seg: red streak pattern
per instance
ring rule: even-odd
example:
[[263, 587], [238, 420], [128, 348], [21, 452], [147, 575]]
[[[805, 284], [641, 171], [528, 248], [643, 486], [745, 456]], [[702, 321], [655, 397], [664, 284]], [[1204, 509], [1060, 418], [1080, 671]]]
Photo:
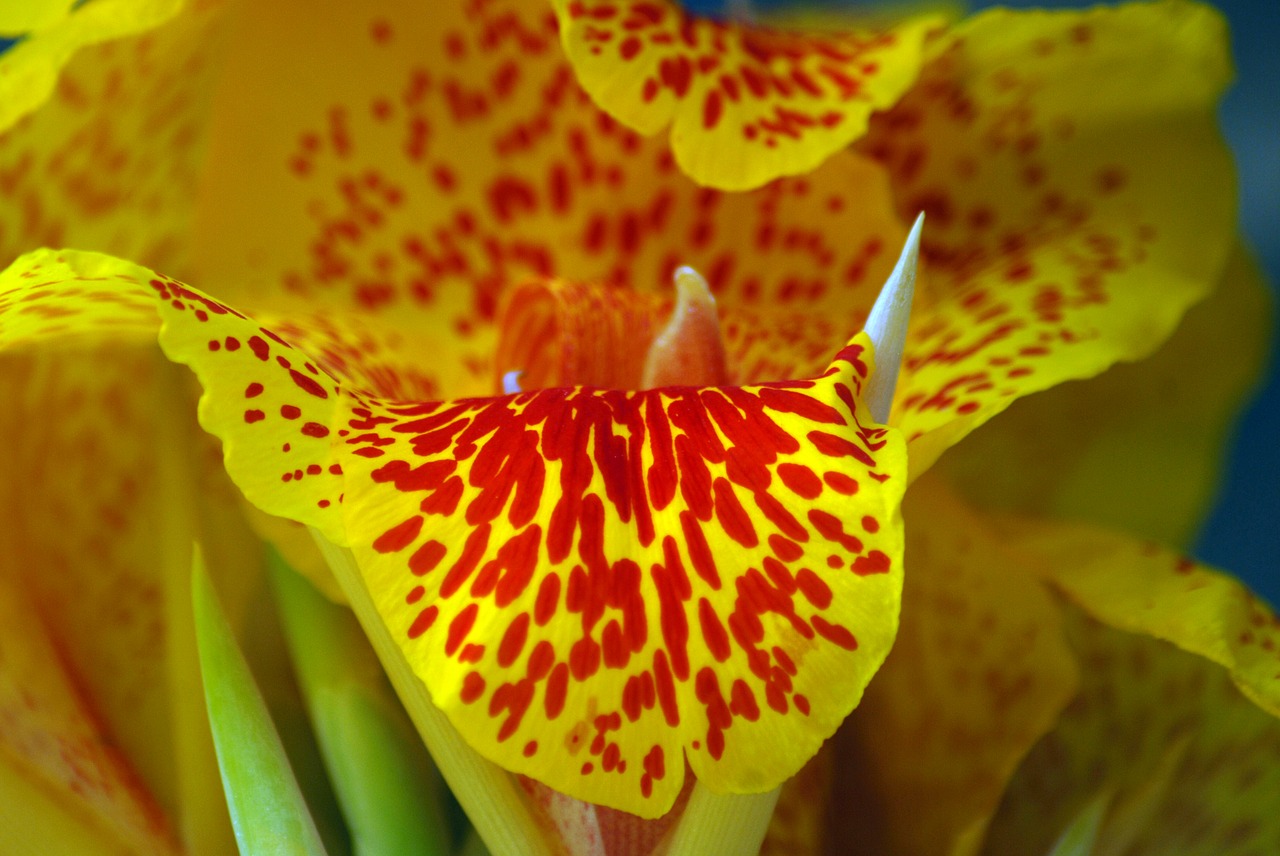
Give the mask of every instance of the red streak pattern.
[[[743, 387], [666, 387], [642, 391], [554, 388], [501, 397], [423, 403], [374, 399], [325, 372], [272, 329], [172, 280], [156, 278], [146, 287], [167, 322], [162, 341], [202, 374], [212, 425], [235, 436], [228, 468], [252, 500], [310, 525], [352, 549], [375, 604], [432, 696], [471, 745], [504, 764], [572, 794], [660, 814], [680, 793], [686, 762], [702, 780], [743, 787], [770, 787], [788, 776], [832, 733], [889, 650], [901, 581], [901, 526], [896, 512], [905, 484], [904, 444], [898, 434], [871, 423], [859, 400], [870, 367], [863, 336], [848, 344], [820, 377]], [[758, 756], [750, 747], [774, 734], [787, 734], [787, 751]], [[209, 350], [232, 334], [248, 347]], [[264, 477], [263, 459], [279, 461], [278, 478]], [[245, 422], [246, 402], [263, 415]]]
[[[862, 343], [854, 341], [820, 378], [742, 387], [672, 387], [641, 391], [554, 388], [495, 398], [404, 405], [355, 397], [342, 440], [349, 479], [344, 508], [349, 527], [384, 518], [386, 527], [353, 535], [354, 551], [381, 610], [436, 699], [475, 746], [511, 744], [528, 763], [556, 763], [561, 751], [580, 757], [569, 766], [585, 778], [620, 777], [644, 798], [667, 801], [680, 789], [664, 759], [687, 753], [695, 769], [730, 758], [743, 765], [753, 726], [775, 719], [813, 718], [813, 727], [787, 726], [820, 741], [848, 710], [844, 692], [831, 692], [830, 673], [854, 674], [864, 625], [854, 623], [861, 587], [895, 567], [901, 529], [893, 524], [900, 481], [876, 463], [891, 437], [856, 408], [868, 368]], [[838, 475], [843, 491], [825, 488]]]

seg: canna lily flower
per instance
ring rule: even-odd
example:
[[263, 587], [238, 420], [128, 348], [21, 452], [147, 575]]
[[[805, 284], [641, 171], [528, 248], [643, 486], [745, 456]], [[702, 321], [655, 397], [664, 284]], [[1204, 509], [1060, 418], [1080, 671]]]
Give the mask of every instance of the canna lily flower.
[[[168, 358], [193, 367], [202, 384], [201, 425], [222, 440], [227, 473], [256, 508], [315, 530], [333, 578], [293, 527], [255, 521], [299, 565], [350, 601], [451, 784], [495, 849], [526, 847], [542, 833], [520, 794], [561, 806], [557, 793], [642, 817], [745, 804], [757, 830], [772, 798], [719, 802], [712, 792], [767, 793], [797, 771], [856, 703], [894, 639], [902, 574], [897, 497], [948, 448], [1020, 397], [1151, 353], [1220, 276], [1232, 243], [1230, 169], [1210, 115], [1226, 74], [1218, 21], [1202, 7], [1172, 2], [1076, 15], [986, 14], [948, 30], [916, 29], [920, 69], [893, 72], [900, 88], [870, 101], [868, 132], [775, 164], [737, 187], [812, 168], [741, 195], [700, 187], [678, 147], [619, 127], [579, 84], [558, 44], [575, 32], [538, 2], [451, 4], [426, 16], [396, 6], [335, 9], [323, 18], [286, 7], [187, 10], [145, 35], [84, 51], [63, 70], [52, 99], [11, 131], [4, 145], [4, 253], [62, 244], [117, 254], [44, 251], [22, 256], [3, 276], [6, 349], [65, 357], [68, 344], [159, 340]], [[867, 414], [861, 391], [880, 359], [857, 337], [912, 217], [928, 211], [920, 292], [888, 430]], [[673, 305], [664, 285], [682, 263], [706, 273], [719, 321], [694, 334], [693, 353], [724, 352], [723, 366], [646, 389], [644, 363]], [[21, 44], [5, 61], [34, 68], [85, 34], [92, 4]], [[86, 661], [84, 631], [69, 620], [57, 627], [74, 667], [106, 683], [128, 656]], [[144, 817], [185, 817], [180, 792], [149, 771], [146, 788], [168, 800], [137, 799]], [[79, 712], [108, 747], [130, 708], [123, 699], [101, 725]], [[943, 503], [916, 528], [948, 534], [962, 514]], [[1001, 783], [1043, 728], [1006, 749]], [[1061, 681], [1037, 722], [1048, 723], [1074, 689]], [[145, 791], [113, 754], [122, 785], [111, 793]], [[194, 847], [186, 819], [161, 832]], [[169, 381], [163, 399], [182, 407], [182, 385]], [[134, 472], [124, 456], [108, 461], [122, 479]], [[618, 815], [592, 809], [597, 834]], [[820, 574], [800, 559], [819, 543]], [[519, 390], [494, 398], [512, 370]], [[170, 535], [189, 556], [190, 528]], [[684, 293], [710, 319], [706, 296]], [[734, 450], [772, 448], [764, 460]]]

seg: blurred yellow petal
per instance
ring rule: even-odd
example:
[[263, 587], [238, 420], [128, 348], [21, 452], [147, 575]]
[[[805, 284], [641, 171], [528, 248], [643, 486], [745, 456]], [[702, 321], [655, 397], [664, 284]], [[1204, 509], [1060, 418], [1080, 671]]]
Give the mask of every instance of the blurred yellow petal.
[[0, 499], [14, 529], [6, 540], [5, 575], [26, 586], [79, 690], [91, 704], [109, 741], [128, 757], [191, 854], [223, 852], [231, 843], [231, 834], [199, 689], [189, 595], [190, 542], [198, 534], [210, 541], [209, 560], [239, 621], [260, 567], [259, 552], [239, 513], [240, 496], [227, 480], [216, 443], [192, 420], [197, 393], [185, 372], [175, 375], [153, 344], [158, 324], [153, 301], [139, 287], [135, 269], [91, 256], [74, 274], [52, 251], [32, 255], [1, 273], [0, 383], [7, 399], [19, 404], [0, 417], [0, 435], [8, 448], [11, 473]]
[[37, 247], [69, 245], [110, 252], [185, 273], [191, 244], [195, 194], [207, 129], [207, 116], [217, 64], [219, 3], [200, 3], [185, 11], [177, 0], [93, 0], [0, 55], [0, 264]]
[[123, 346], [133, 343], [149, 343], [156, 333], [157, 323], [153, 301], [135, 277], [121, 280], [116, 276], [122, 268], [116, 260], [84, 255], [74, 272], [66, 266], [61, 255], [51, 250], [31, 254], [0, 272], [0, 309], [6, 323], [0, 329], [0, 350], [19, 351], [57, 342], [112, 343]]
[[894, 419], [911, 441], [913, 475], [922, 472], [948, 447], [1020, 396], [1099, 372], [1116, 362], [1146, 357], [1170, 334], [1184, 311], [1218, 281], [1233, 240], [1234, 202], [1231, 159], [1216, 129], [1215, 106], [1229, 75], [1225, 30], [1217, 12], [1179, 0], [1078, 12], [987, 12], [956, 25], [911, 91], [893, 109], [876, 118], [859, 148], [887, 164], [902, 217], [926, 211], [920, 310], [907, 348]]
[[0, 37], [14, 38], [30, 32], [44, 29], [64, 18], [74, 5], [74, 0], [0, 0]]
[[671, 126], [671, 147], [679, 167], [700, 184], [727, 190], [752, 189], [781, 176], [806, 173], [864, 133], [871, 113], [892, 106], [914, 80], [920, 68], [925, 33], [941, 24], [938, 18], [913, 19], [891, 28], [852, 18], [828, 29], [806, 29], [717, 21], [685, 11], [676, 0], [625, 3], [614, 0], [553, 0], [560, 23], [561, 41], [582, 86], [605, 112], [644, 135], [651, 136]]
[[29, 777], [26, 770], [17, 768], [4, 759], [0, 761], [0, 849], [7, 853], [56, 856], [118, 856], [120, 846], [74, 803]]
[[[838, 737], [834, 798], [846, 827], [878, 836], [879, 852], [889, 854], [975, 854], [985, 826], [1000, 801], [1007, 782], [1031, 746], [1049, 730], [1076, 690], [1078, 669], [1062, 637], [1059, 609], [1039, 583], [1020, 570], [1020, 556], [1005, 549], [998, 535], [933, 477], [914, 483], [904, 507], [910, 565], [904, 589], [902, 622], [894, 649]], [[875, 799], [858, 799], [858, 792], [874, 793]]]
[[1005, 542], [1036, 557], [1038, 573], [1090, 615], [1109, 626], [1162, 639], [1223, 667], [1243, 693], [1264, 709], [1280, 717], [1280, 619], [1240, 581], [1196, 563], [1176, 552], [1146, 541], [1085, 524], [1051, 523], [1010, 518], [999, 521], [999, 529]]
[[1118, 365], [1086, 383], [1072, 382], [1021, 401], [969, 437], [939, 462], [940, 469], [970, 497], [985, 506], [1053, 517], [1085, 519], [1165, 543], [1186, 545], [1196, 533], [1216, 489], [1229, 428], [1263, 367], [1271, 317], [1267, 289], [1258, 268], [1245, 249], [1238, 246], [1218, 288], [1210, 298], [1192, 308], [1169, 341], [1149, 358], [1131, 365]]
[[1014, 778], [991, 828], [985, 853], [996, 856], [1047, 852], [1055, 837], [1085, 806], [1105, 793], [1111, 795], [1092, 853], [1098, 856], [1242, 856], [1280, 851], [1280, 815], [1276, 811], [1280, 782], [1280, 722], [1247, 700], [1220, 666], [1158, 640], [1104, 627], [1073, 608], [1067, 610], [1070, 642], [1081, 662], [1081, 692], [1052, 731], [1033, 749]]
[[[49, 849], [67, 852], [73, 841], [86, 837], [86, 827], [103, 840], [102, 851], [141, 854], [178, 853], [163, 814], [135, 773], [101, 729], [95, 717], [78, 692], [73, 677], [65, 672], [54, 639], [47, 633], [31, 601], [22, 592], [13, 566], [14, 556], [5, 556], [6, 571], [0, 575], [0, 759], [6, 779], [17, 776], [27, 781], [6, 786], [7, 796], [25, 801], [17, 806], [5, 806], [20, 811], [29, 805], [34, 815], [15, 820], [16, 827], [0, 831], [0, 841], [7, 853], [36, 832], [49, 842]], [[55, 821], [61, 808], [75, 819], [66, 831], [60, 826], [33, 831], [27, 824], [39, 820]]]
[[157, 370], [168, 369], [152, 350], [88, 348], [5, 358], [2, 374], [7, 400], [20, 406], [0, 417], [0, 430], [9, 463], [2, 488], [7, 552], [3, 572], [12, 585], [25, 586], [76, 680], [113, 741], [131, 761], [167, 810], [177, 810], [176, 775], [170, 742], [156, 738], [171, 729], [166, 667], [163, 563], [157, 555], [156, 517], [165, 513], [156, 483], [162, 476], [152, 450], [156, 435], [153, 419]]
[[824, 832], [832, 789], [834, 758], [832, 745], [829, 741], [800, 771], [783, 785], [760, 852], [762, 856], [818, 856], [824, 852]]

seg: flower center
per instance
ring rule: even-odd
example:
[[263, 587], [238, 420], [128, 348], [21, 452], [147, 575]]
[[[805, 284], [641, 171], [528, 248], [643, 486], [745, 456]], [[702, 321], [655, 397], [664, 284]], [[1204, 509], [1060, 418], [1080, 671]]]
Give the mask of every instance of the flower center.
[[704, 278], [691, 268], [683, 267], [675, 273], [675, 297], [552, 280], [532, 282], [515, 289], [500, 315], [494, 383], [504, 394], [524, 390], [568, 386], [588, 386], [618, 389], [643, 389], [661, 386], [707, 386], [727, 383], [726, 358], [715, 303]]

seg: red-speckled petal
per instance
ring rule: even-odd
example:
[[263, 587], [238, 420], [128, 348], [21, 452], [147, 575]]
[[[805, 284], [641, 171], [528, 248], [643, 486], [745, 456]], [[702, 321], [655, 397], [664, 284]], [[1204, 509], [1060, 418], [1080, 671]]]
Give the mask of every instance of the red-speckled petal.
[[338, 545], [347, 543], [340, 512], [345, 477], [334, 446], [336, 425], [343, 410], [337, 378], [269, 328], [206, 295], [163, 276], [151, 276], [145, 284], [154, 291], [163, 325], [160, 341], [170, 359], [190, 365], [204, 388], [200, 409], [201, 425], [224, 441], [225, 463], [229, 474], [250, 501], [265, 511], [312, 526]]
[[871, 113], [891, 106], [913, 82], [922, 64], [922, 42], [927, 31], [941, 24], [935, 18], [914, 19], [890, 29], [871, 28], [866, 21], [848, 20], [828, 29], [792, 30], [779, 26], [721, 22], [687, 13], [675, 0], [552, 0], [560, 20], [561, 40], [581, 83], [604, 111], [648, 137], [671, 125], [671, 145], [680, 167], [700, 184], [737, 191], [757, 187], [781, 176], [808, 172], [864, 133]]
[[719, 791], [764, 791], [796, 772], [854, 705], [894, 636], [900, 580], [900, 525], [895, 515], [905, 465], [896, 436], [873, 425], [857, 400], [869, 367], [866, 339], [858, 338], [816, 379], [738, 388], [665, 388], [639, 392], [551, 389], [498, 398], [427, 404], [362, 402], [342, 432], [346, 494], [343, 506], [351, 544], [379, 610], [438, 704], [477, 751], [565, 793], [649, 817], [665, 813], [681, 789], [685, 756], [700, 781]]
[[1006, 856], [1048, 852], [1057, 836], [1087, 803], [1103, 797], [1105, 809], [1094, 852], [1123, 853], [1135, 856], [1260, 856], [1280, 851], [1280, 818], [1275, 809], [1280, 789], [1280, 723], [1242, 696], [1223, 668], [1144, 635], [1134, 635], [1097, 624], [1074, 609], [1067, 609], [1070, 642], [1083, 667], [1081, 692], [1056, 726], [1030, 753], [1010, 785], [1003, 803], [991, 825], [984, 853]]
[[89, 254], [44, 252], [23, 259], [31, 280], [84, 278], [83, 268], [114, 274], [114, 287], [132, 300], [151, 299], [164, 323], [160, 342], [172, 359], [192, 366], [204, 385], [201, 424], [224, 440], [227, 470], [249, 499], [267, 511], [306, 523], [353, 549], [377, 605], [437, 703], [477, 751], [569, 794], [651, 817], [668, 810], [682, 787], [686, 757], [699, 780], [721, 791], [766, 791], [796, 772], [851, 710], [893, 642], [901, 580], [902, 529], [897, 509], [905, 486], [905, 450], [897, 433], [873, 424], [858, 397], [872, 366], [866, 337], [851, 340], [820, 377], [748, 387], [673, 387], [637, 392], [569, 388], [440, 403], [376, 400], [360, 388], [361, 376], [327, 371], [268, 327], [187, 286], [139, 267]]
[[1040, 738], [1049, 732], [1078, 689], [1077, 664], [1064, 638], [1059, 605], [1027, 571], [1022, 555], [1006, 548], [997, 532], [950, 493], [946, 485], [931, 474], [913, 483], [904, 507], [910, 565], [903, 591], [903, 619], [893, 651], [857, 709], [838, 735], [833, 801], [848, 807], [843, 820], [864, 835], [869, 852], [917, 856], [932, 854], [973, 856], [1017, 766]]
[[[161, 344], [172, 359], [191, 365], [206, 387], [199, 418], [206, 429], [227, 440], [226, 468], [248, 498], [264, 510], [317, 527], [337, 543], [345, 541], [337, 506], [342, 490], [342, 472], [331, 446], [330, 428], [338, 412], [336, 379], [269, 329], [203, 294], [141, 266], [93, 253], [45, 250], [26, 255], [0, 275], [0, 348], [18, 348], [56, 340], [155, 337], [159, 315]], [[250, 430], [249, 454], [241, 454], [236, 431]], [[357, 383], [366, 379], [368, 366], [363, 366], [349, 378]], [[313, 339], [321, 340], [327, 328], [312, 328]]]
[[1016, 14], [998, 9], [969, 20], [941, 39], [919, 82], [895, 108], [877, 119], [859, 147], [887, 164], [903, 216], [925, 210], [921, 307], [908, 342], [894, 417], [912, 443], [912, 473], [922, 472], [945, 448], [1020, 396], [1147, 355], [1169, 335], [1182, 313], [1217, 281], [1233, 241], [1234, 203], [1231, 159], [1216, 129], [1215, 105], [1230, 73], [1222, 20], [1208, 7], [1175, 1], [1082, 12]]
[[978, 504], [1029, 514], [1090, 521], [1169, 544], [1191, 544], [1220, 486], [1223, 456], [1228, 446], [1228, 434], [1263, 370], [1272, 327], [1268, 287], [1247, 250], [1238, 246], [1217, 290], [1207, 300], [1193, 307], [1170, 339], [1155, 354], [1135, 364], [1117, 366], [1085, 383], [1064, 384], [1021, 401], [968, 437], [939, 461], [940, 470]]
[[102, 5], [87, 2], [53, 25], [29, 36], [0, 56], [0, 265], [41, 246], [68, 246], [108, 252], [177, 273], [187, 274], [199, 171], [207, 140], [209, 111], [220, 49], [221, 3], [125, 0]]
[[154, 300], [136, 281], [145, 269], [107, 257], [79, 253], [74, 267], [66, 264], [64, 255], [51, 251], [40, 251], [26, 256], [0, 272], [0, 350], [25, 350], [57, 340], [72, 340], [87, 344], [110, 341], [120, 344], [151, 342], [156, 330]]
[[882, 168], [861, 156], [842, 150], [810, 176], [783, 180], [750, 194], [727, 194], [700, 187], [680, 172], [665, 141], [643, 138], [603, 114], [579, 87], [558, 43], [554, 15], [543, 2], [507, 0], [485, 4], [439, 3], [421, 17], [392, 4], [342, 4], [320, 16], [285, 3], [253, 4], [226, 63], [226, 94], [217, 111], [230, 131], [214, 139], [202, 199], [200, 283], [240, 308], [286, 317], [294, 313], [281, 294], [342, 311], [367, 310], [379, 328], [411, 337], [429, 331], [436, 358], [422, 365], [446, 398], [491, 392], [494, 321], [505, 292], [531, 279], [552, 278], [667, 293], [675, 268], [688, 264], [704, 275], [720, 303], [785, 313], [832, 301], [833, 316], [849, 323], [823, 345], [818, 371], [834, 347], [856, 331], [904, 236]]

